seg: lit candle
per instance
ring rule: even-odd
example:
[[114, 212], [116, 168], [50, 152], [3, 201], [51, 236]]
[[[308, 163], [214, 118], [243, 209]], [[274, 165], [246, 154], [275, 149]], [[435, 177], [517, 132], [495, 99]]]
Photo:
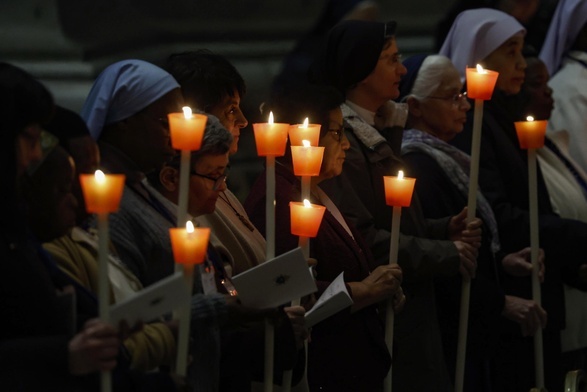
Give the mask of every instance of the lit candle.
[[528, 116], [526, 121], [514, 122], [515, 127], [520, 145], [521, 149], [534, 149], [544, 147], [544, 139], [548, 122], [545, 120], [535, 121], [532, 116]]
[[400, 170], [397, 177], [393, 176], [384, 176], [384, 183], [386, 199], [386, 204], [395, 207], [407, 207], [410, 205], [415, 183], [415, 178], [404, 178], [403, 171]]
[[[107, 322], [109, 318], [109, 303], [110, 295], [108, 271], [108, 252], [109, 236], [108, 217], [109, 213], [118, 211], [119, 206], [124, 187], [125, 176], [120, 174], [111, 174], [105, 175], [101, 170], [97, 170], [94, 174], [80, 174], [80, 182], [86, 206], [86, 210], [90, 213], [96, 213], [98, 220], [98, 260], [99, 284], [98, 288], [99, 306], [99, 314], [101, 319]], [[109, 392], [111, 389], [111, 377], [110, 372], [101, 372], [101, 392]]]
[[476, 68], [466, 68], [467, 96], [472, 99], [476, 99], [487, 100], [491, 99], [493, 92], [499, 73], [491, 70], [485, 70], [479, 63]]
[[187, 107], [182, 107], [183, 113], [169, 113], [168, 116], [169, 125], [172, 147], [177, 150], [186, 150], [191, 151], [198, 150], [201, 146], [207, 120], [207, 116], [202, 114], [193, 114], [191, 108]]
[[[401, 208], [410, 206], [415, 183], [415, 178], [405, 178], [403, 173], [400, 169], [397, 176], [384, 176], [384, 184], [386, 204], [393, 207], [391, 227], [389, 262], [390, 265], [397, 264], [401, 215]], [[388, 299], [386, 306], [385, 339], [387, 347], [391, 354], [393, 351], [394, 319], [393, 299]], [[384, 392], [391, 392], [392, 386], [392, 368], [390, 368], [384, 382]]]
[[302, 202], [290, 202], [291, 226], [291, 233], [294, 235], [311, 238], [316, 237], [323, 217], [326, 209], [326, 207], [320, 205], [312, 204], [306, 199]]
[[310, 124], [307, 117], [302, 124], [297, 124], [289, 126], [289, 137], [291, 146], [303, 146], [303, 140], [308, 140], [311, 146], [318, 146], [320, 134], [321, 124]]
[[257, 152], [259, 156], [283, 156], [285, 153], [285, 149], [287, 141], [289, 124], [283, 123], [274, 123], [273, 113], [271, 111], [267, 123], [257, 123], [253, 124], [254, 133], [256, 144]]
[[[182, 265], [185, 279], [189, 292], [192, 293], [193, 279], [193, 269], [195, 264], [200, 264], [204, 262], [210, 237], [210, 228], [194, 228], [192, 222], [188, 220], [184, 228], [170, 228], [169, 233], [175, 262]], [[187, 300], [187, 302], [179, 306], [178, 316], [179, 322], [176, 367], [176, 374], [183, 376], [187, 375], [187, 364], [189, 343], [191, 296]]]
[[[539, 219], [537, 185], [537, 176], [536, 149], [544, 147], [544, 139], [547, 125], [547, 121], [534, 121], [533, 116], [528, 116], [526, 121], [516, 122], [514, 123], [521, 149], [527, 149], [528, 171], [529, 199], [529, 210], [530, 240], [532, 271], [532, 298], [537, 304], [541, 305], [541, 290], [538, 273], [540, 268], [538, 263], [539, 249]], [[543, 356], [542, 329], [538, 328], [537, 332], [534, 336], [535, 378], [536, 386], [540, 388], [544, 387], [544, 369]]]
[[210, 228], [201, 227], [195, 228], [194, 227], [191, 221], [187, 221], [185, 228], [170, 228], [169, 230], [172, 248], [175, 262], [186, 265], [200, 264], [204, 262], [210, 235]]
[[80, 181], [83, 192], [86, 209], [89, 213], [98, 213], [96, 214], [116, 212], [118, 209], [124, 186], [125, 176], [120, 174], [104, 174], [101, 170], [97, 170], [94, 174], [80, 174]]
[[295, 176], [319, 176], [325, 148], [320, 146], [316, 147], [311, 146], [309, 140], [302, 140], [303, 146], [291, 146], [293, 168]]

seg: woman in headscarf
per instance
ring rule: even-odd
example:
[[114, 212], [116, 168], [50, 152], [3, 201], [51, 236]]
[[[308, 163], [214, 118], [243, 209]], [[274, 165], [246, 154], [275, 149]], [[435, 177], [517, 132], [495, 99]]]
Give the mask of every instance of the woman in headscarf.
[[[482, 128], [479, 185], [494, 211], [499, 230], [502, 249], [506, 252], [512, 252], [529, 245], [529, 215], [527, 153], [519, 147], [513, 122], [518, 119], [519, 101], [516, 96], [520, 91], [524, 79], [526, 62], [522, 54], [525, 30], [514, 18], [502, 12], [486, 9], [462, 12], [454, 23], [440, 53], [450, 57], [463, 80], [466, 66], [475, 66], [478, 62], [486, 68], [500, 72], [492, 99], [485, 102]], [[547, 267], [542, 292], [542, 305], [548, 313], [548, 325], [543, 332], [545, 353], [545, 376], [547, 389], [556, 389], [562, 385], [562, 375], [560, 367], [560, 330], [564, 324], [564, 302], [562, 292], [561, 275], [565, 282], [579, 288], [587, 288], [587, 282], [578, 274], [580, 265], [585, 263], [587, 232], [587, 225], [581, 222], [559, 218], [553, 211], [540, 169], [538, 173], [538, 193], [540, 244], [545, 251]], [[533, 386], [532, 375], [532, 340], [521, 338], [517, 326], [512, 323], [509, 333], [509, 341], [502, 339], [503, 352], [500, 372], [511, 372], [499, 390], [524, 390]], [[508, 291], [522, 297], [530, 297], [530, 279], [506, 277], [502, 283]], [[456, 136], [451, 143], [470, 154], [472, 117], [469, 115], [464, 131]], [[509, 347], [525, 348], [527, 356], [518, 359], [506, 354]], [[516, 372], [521, 366], [525, 366], [527, 370]]]
[[[382, 176], [394, 176], [405, 167], [399, 158], [402, 134], [407, 114], [406, 108], [389, 101], [398, 97], [400, 80], [407, 71], [402, 64], [395, 37], [395, 22], [383, 23], [352, 21], [340, 22], [330, 31], [322, 51], [310, 70], [311, 82], [334, 86], [344, 95], [345, 101], [341, 107], [350, 147], [346, 154], [344, 169], [341, 175], [323, 182], [321, 186], [345, 216], [349, 218], [361, 233], [374, 255], [377, 266], [388, 262], [392, 209], [386, 205]], [[458, 215], [437, 220], [425, 220], [418, 201], [415, 197], [410, 207], [403, 209], [398, 260], [404, 274], [403, 287], [407, 294], [408, 300], [404, 311], [396, 317], [393, 388], [398, 391], [446, 391], [452, 389], [444, 360], [434, 301], [433, 277], [441, 275], [448, 276], [460, 273], [466, 276], [474, 275], [477, 246], [480, 239], [479, 221], [465, 223], [466, 211], [461, 211]]]
[[[401, 289], [401, 268], [387, 265], [372, 269], [373, 262], [371, 253], [359, 234], [321, 189], [319, 185], [322, 181], [340, 174], [349, 145], [344, 130], [339, 106], [343, 98], [334, 89], [313, 87], [295, 91], [288, 90], [265, 105], [264, 110], [271, 110], [280, 121], [295, 123], [302, 115], [321, 125], [319, 144], [325, 148], [319, 175], [311, 179], [311, 201], [326, 206], [326, 211], [316, 237], [310, 240], [310, 256], [316, 259], [317, 284], [320, 295], [343, 271], [345, 284], [355, 304], [313, 327], [311, 341], [308, 345], [308, 382], [312, 391], [375, 391], [379, 389], [391, 363], [389, 354], [384, 341], [383, 326], [378, 316], [375, 304], [397, 296], [398, 304], [404, 299]], [[283, 159], [279, 159], [276, 169], [276, 253], [281, 254], [298, 246], [298, 237], [291, 234], [290, 201], [299, 201], [301, 197], [300, 180], [294, 176], [290, 152]], [[261, 174], [253, 186], [245, 205], [253, 222], [264, 232], [265, 228], [265, 174]]]
[[549, 121], [548, 132], [553, 133], [564, 131], [568, 132], [569, 138], [569, 151], [572, 158], [580, 165], [583, 170], [587, 172], [587, 124], [585, 120], [585, 113], [587, 109], [587, 2], [582, 0], [561, 0], [558, 4], [539, 57], [543, 60], [551, 77], [549, 84], [553, 91], [553, 97], [556, 104]]
[[[459, 74], [447, 57], [437, 55], [427, 56], [412, 56], [403, 63], [409, 71], [400, 86], [400, 98], [409, 104], [408, 130], [404, 131], [402, 146], [402, 157], [408, 168], [408, 175], [416, 178], [415, 191], [421, 202], [426, 218], [437, 218], [457, 213], [467, 204], [469, 181], [470, 157], [447, 142], [463, 131], [467, 113], [471, 106], [461, 92], [462, 86]], [[500, 276], [506, 273], [516, 276], [528, 276], [531, 272], [530, 249], [526, 248], [518, 252], [506, 255], [500, 252], [499, 235], [491, 206], [479, 191], [477, 213], [484, 222], [484, 234], [477, 261], [478, 267], [476, 278], [472, 282], [464, 391], [491, 390], [492, 380], [501, 376], [486, 370], [492, 361], [493, 348], [499, 336], [498, 327], [499, 317], [502, 316], [519, 324], [523, 335], [530, 336], [546, 324], [546, 312], [535, 302], [504, 293], [499, 286]], [[461, 279], [457, 277], [436, 279], [436, 300], [439, 305], [439, 318], [447, 361], [453, 376], [456, 356]]]

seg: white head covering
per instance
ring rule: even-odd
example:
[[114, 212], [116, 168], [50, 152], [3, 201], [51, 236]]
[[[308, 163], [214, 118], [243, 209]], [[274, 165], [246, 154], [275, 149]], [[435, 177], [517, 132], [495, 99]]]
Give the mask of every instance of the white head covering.
[[464, 82], [466, 67], [473, 67], [514, 35], [520, 33], [525, 34], [526, 30], [515, 18], [501, 11], [485, 8], [466, 10], [460, 13], [455, 20], [444, 42], [439, 54], [449, 57], [458, 71]]
[[583, 0], [560, 0], [558, 4], [545, 39], [539, 58], [545, 63], [550, 74], [553, 75], [560, 67], [563, 57], [574, 43], [579, 33], [587, 22], [587, 1]]
[[91, 135], [95, 140], [99, 138], [104, 126], [123, 120], [130, 117], [151, 104], [172, 90], [181, 87], [170, 74], [157, 66], [141, 60], [124, 60], [108, 66], [97, 78], [84, 104], [81, 115], [85, 120]]

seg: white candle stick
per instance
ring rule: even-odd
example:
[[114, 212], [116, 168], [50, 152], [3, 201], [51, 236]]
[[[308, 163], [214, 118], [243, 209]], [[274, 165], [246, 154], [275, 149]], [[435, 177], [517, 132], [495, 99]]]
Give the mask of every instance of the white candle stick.
[[190, 168], [191, 152], [188, 150], [181, 150], [181, 157], [180, 174], [179, 183], [178, 207], [177, 218], [177, 227], [184, 227], [186, 223], [187, 219], [188, 200], [189, 186]]
[[[271, 261], [275, 256], [275, 156], [267, 156], [266, 159], [266, 259]], [[274, 350], [274, 327], [268, 318], [265, 321], [265, 342], [264, 385], [264, 391], [269, 392], [273, 391]]]
[[[481, 128], [482, 122], [484, 101], [481, 99], [475, 99], [474, 118], [472, 138], [469, 184], [467, 223], [475, 218], [477, 199], [478, 179], [481, 137]], [[457, 356], [455, 384], [457, 392], [463, 392], [467, 340], [471, 281], [463, 276], [462, 282], [458, 340], [457, 347]]]
[[[391, 229], [389, 264], [392, 265], [397, 264], [398, 258], [400, 225], [401, 219], [401, 211], [402, 207], [398, 206], [393, 206], [393, 211]], [[394, 320], [393, 299], [389, 299], [387, 302], [385, 329], [385, 340], [389, 352], [391, 356], [393, 352]], [[392, 392], [392, 367], [391, 365], [389, 371], [384, 381], [384, 392]]]
[[[109, 302], [110, 298], [109, 291], [108, 262], [108, 248], [109, 236], [108, 213], [97, 213], [98, 221], [98, 252], [99, 258], [98, 262], [99, 266], [99, 287], [98, 291], [99, 299], [99, 315], [101, 320], [105, 322], [109, 322]], [[111, 373], [109, 372], [101, 372], [101, 392], [110, 392], [112, 388]]]
[[[536, 148], [528, 148], [528, 155], [529, 191], [530, 234], [532, 273], [532, 298], [539, 306], [541, 303], [541, 290], [538, 273], [539, 273], [538, 257], [539, 253], [539, 228], [537, 188]], [[534, 336], [535, 381], [538, 388], [544, 388], [544, 372], [543, 353], [542, 330], [540, 326]]]
[[184, 277], [190, 294], [188, 295], [184, 304], [179, 307], [178, 312], [179, 323], [178, 338], [176, 358], [176, 373], [180, 376], [187, 376], [187, 361], [189, 354], [190, 324], [191, 324], [191, 295], [193, 284], [193, 280], [194, 266], [189, 264], [181, 266], [178, 262], [177, 264], [184, 270]]

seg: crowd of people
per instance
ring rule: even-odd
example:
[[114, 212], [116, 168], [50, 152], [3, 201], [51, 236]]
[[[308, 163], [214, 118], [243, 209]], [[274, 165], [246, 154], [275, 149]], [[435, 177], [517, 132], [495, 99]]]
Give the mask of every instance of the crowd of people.
[[[562, 391], [565, 372], [587, 367], [587, 178], [584, 152], [587, 72], [587, 2], [580, 0], [560, 0], [540, 51], [525, 44], [526, 28], [504, 9], [468, 8], [456, 16], [437, 54], [414, 55], [402, 61], [394, 21], [342, 20], [320, 34], [325, 38], [307, 52], [304, 70], [289, 81], [285, 74], [260, 110], [292, 125], [307, 117], [321, 126], [319, 143], [325, 150], [319, 175], [310, 179], [310, 202], [327, 207], [316, 238], [311, 238], [309, 259], [318, 291], [297, 304], [261, 310], [242, 305], [231, 278], [266, 262], [266, 174], [261, 174], [242, 203], [227, 187], [231, 159], [249, 122], [239, 106], [246, 95], [246, 82], [228, 59], [207, 50], [171, 54], [162, 68], [142, 60], [123, 60], [110, 65], [97, 77], [80, 113], [57, 106], [47, 88], [27, 72], [8, 63], [0, 63], [2, 177], [7, 187], [2, 193], [0, 303], [5, 315], [0, 326], [0, 389], [8, 391], [98, 391], [101, 372], [111, 372], [113, 391], [255, 391], [264, 388], [264, 331], [266, 319], [275, 326], [274, 381], [276, 390], [291, 382], [291, 391], [380, 391], [391, 369], [394, 392], [446, 392], [455, 390], [461, 282], [472, 282], [463, 391], [518, 392], [535, 388], [534, 334], [543, 331], [545, 388], [551, 391]], [[98, 219], [87, 213], [78, 176], [98, 169], [127, 176], [119, 211], [110, 215], [108, 270], [110, 304], [122, 301], [174, 273], [174, 259], [168, 230], [177, 225], [181, 155], [171, 147], [168, 114], [180, 111], [185, 104], [208, 116], [201, 148], [191, 153], [187, 214], [200, 226], [212, 228], [204, 263], [195, 270], [190, 302], [189, 360], [185, 377], [175, 373], [179, 322], [170, 315], [136, 325], [113, 325], [98, 318]], [[538, 197], [540, 249], [537, 268], [543, 298], [532, 299], [527, 151], [518, 144], [514, 123], [529, 116], [550, 121], [544, 148], [538, 149]], [[466, 85], [465, 68], [477, 64], [499, 73], [495, 90], [483, 108], [476, 218], [467, 219], [473, 112]], [[289, 202], [301, 199], [302, 183], [294, 174], [291, 152], [275, 160], [275, 253], [279, 255], [298, 247], [298, 238], [291, 234]], [[399, 170], [416, 179], [411, 205], [402, 212], [397, 264], [389, 264], [392, 210], [386, 203], [383, 176], [396, 176]], [[353, 304], [308, 329], [304, 315], [341, 272]], [[389, 300], [395, 313], [393, 353], [385, 342], [385, 310]]]

